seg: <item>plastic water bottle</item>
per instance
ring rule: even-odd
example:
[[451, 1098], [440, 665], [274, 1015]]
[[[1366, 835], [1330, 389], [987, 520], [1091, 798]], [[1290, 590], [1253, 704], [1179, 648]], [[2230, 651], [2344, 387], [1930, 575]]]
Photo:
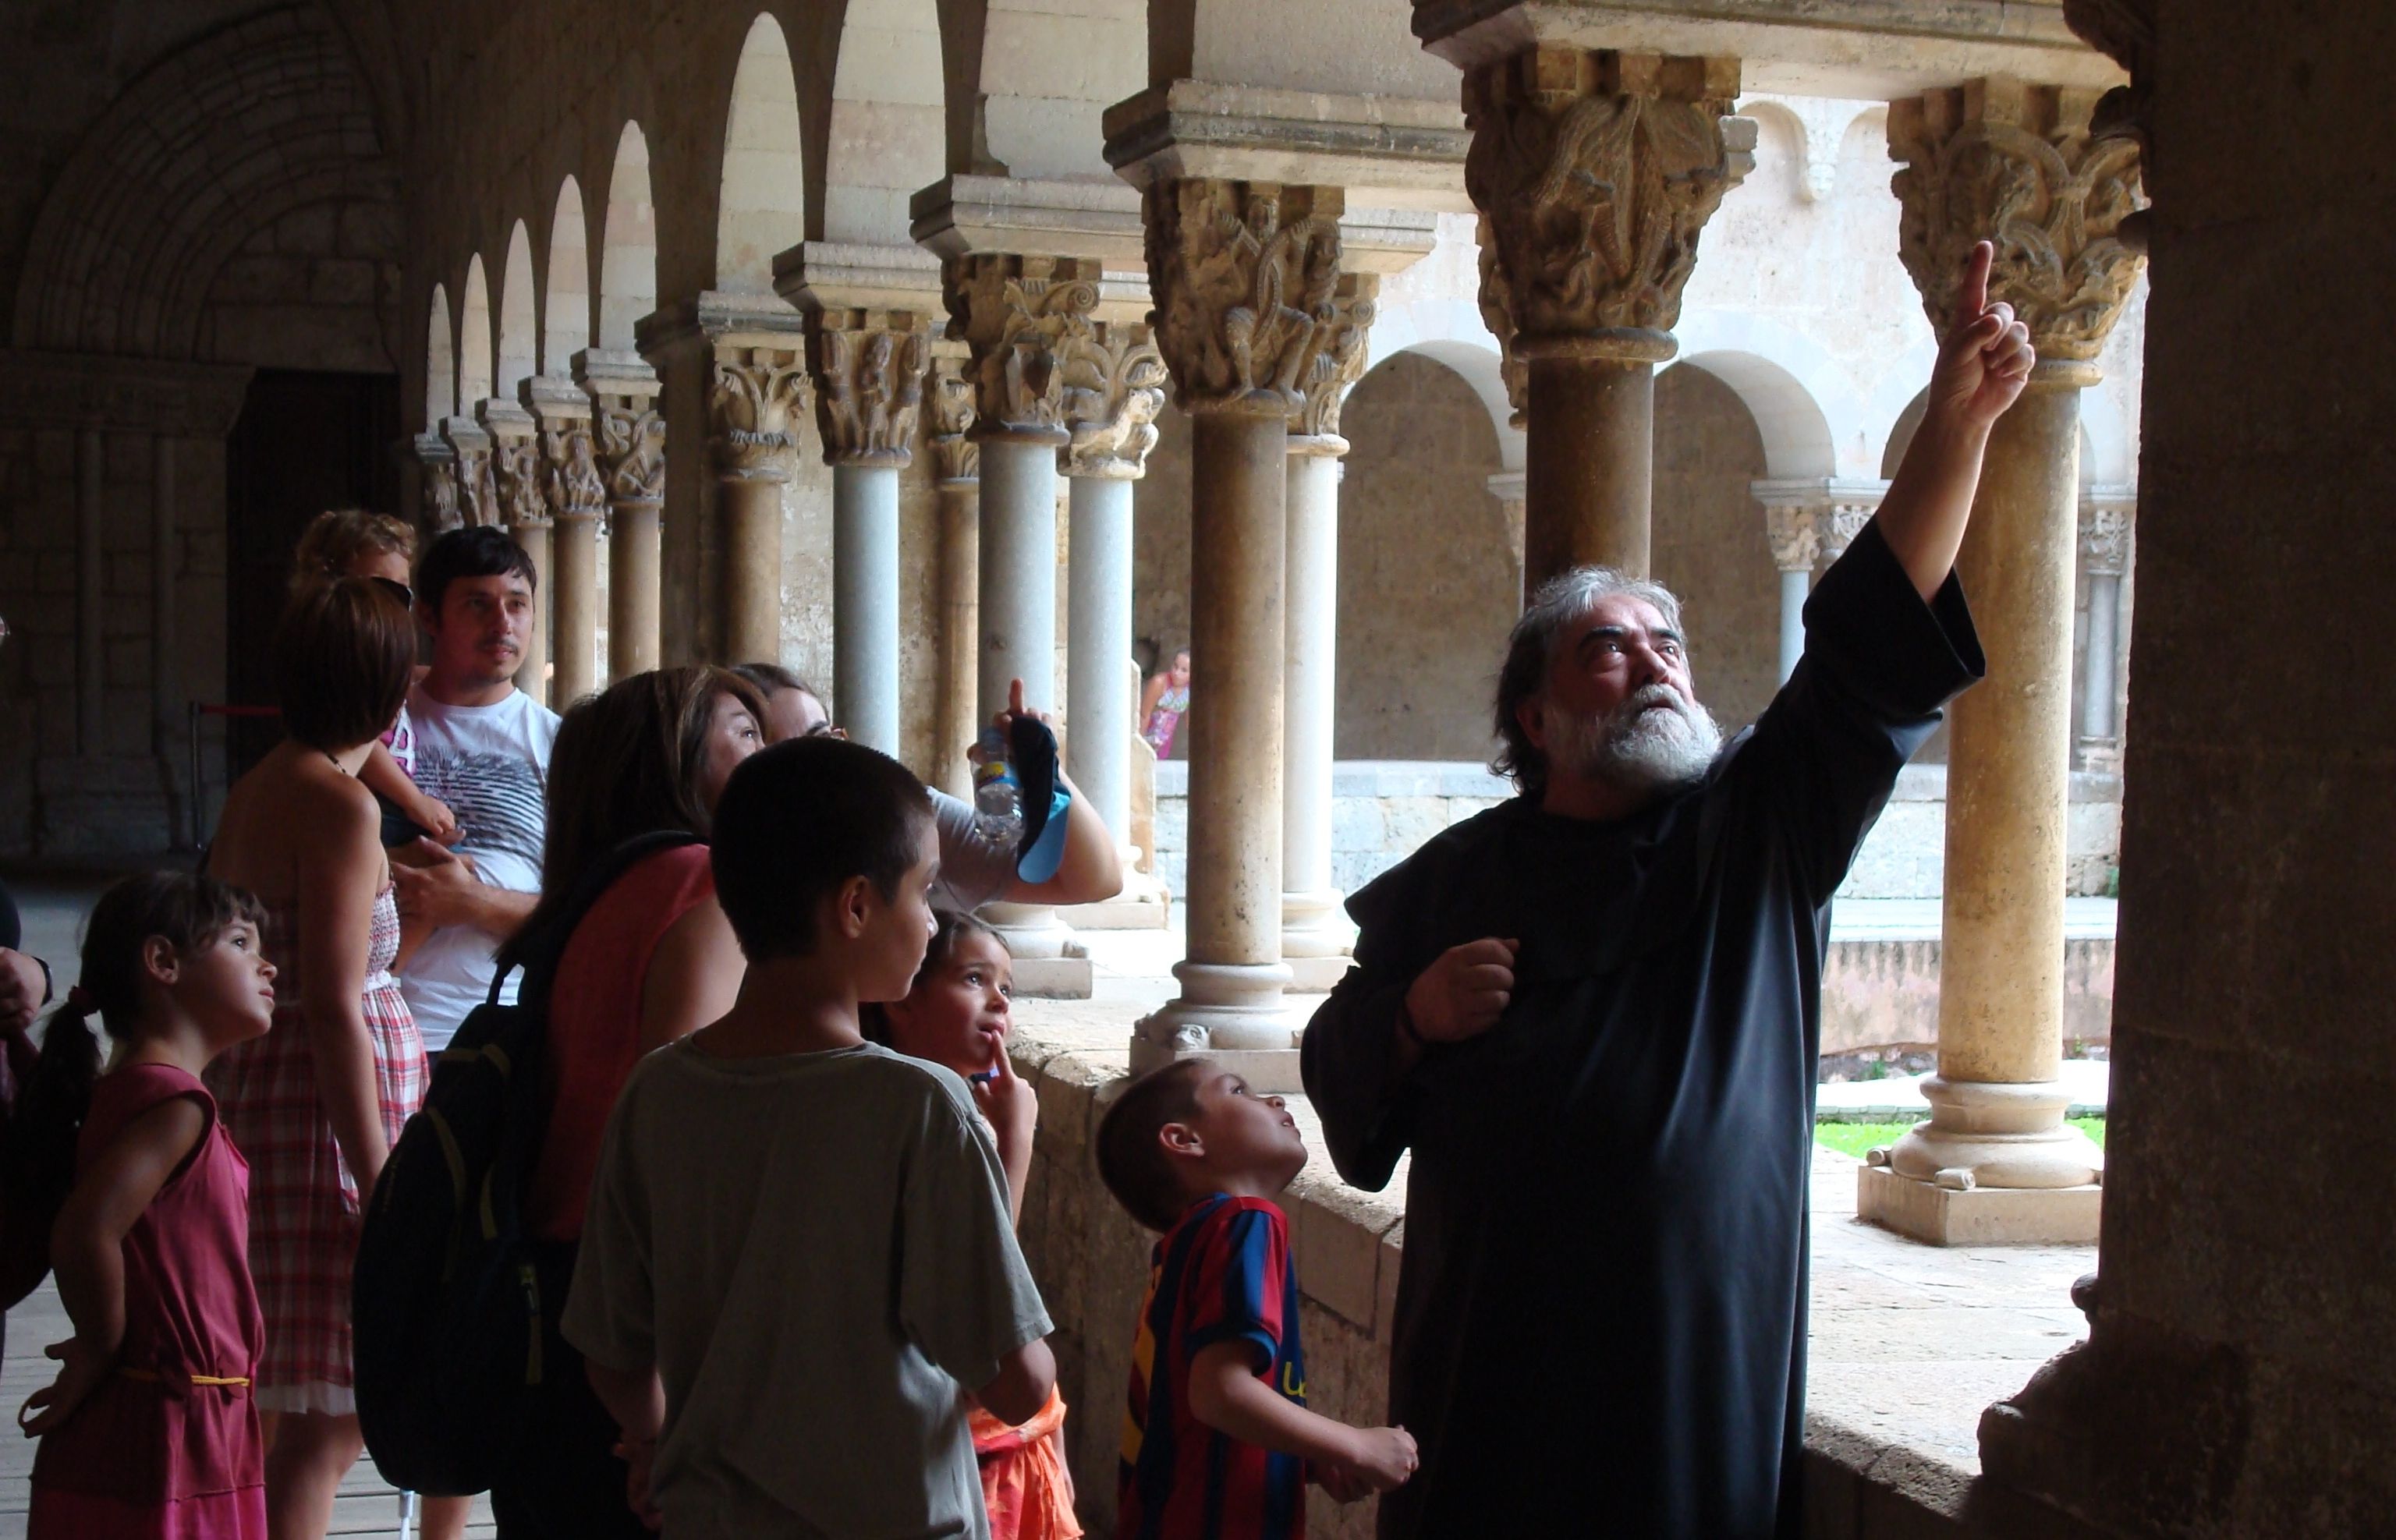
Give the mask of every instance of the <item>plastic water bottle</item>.
[[976, 812], [974, 833], [977, 842], [994, 851], [1011, 850], [1019, 841], [1023, 826], [1019, 784], [1008, 757], [1007, 737], [994, 726], [983, 730], [970, 756]]

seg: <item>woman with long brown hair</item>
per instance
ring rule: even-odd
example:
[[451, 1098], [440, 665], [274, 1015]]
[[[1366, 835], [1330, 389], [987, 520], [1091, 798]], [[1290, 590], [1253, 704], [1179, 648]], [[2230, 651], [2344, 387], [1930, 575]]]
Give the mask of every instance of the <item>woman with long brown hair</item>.
[[[714, 893], [707, 840], [715, 803], [735, 766], [762, 745], [763, 703], [748, 682], [721, 668], [664, 669], [632, 677], [577, 704], [564, 716], [552, 754], [541, 902], [517, 934], [524, 938], [550, 934], [590, 874], [630, 840], [659, 831], [682, 831], [693, 842], [648, 854], [624, 871], [576, 924], [560, 958], [549, 1001], [547, 1065], [552, 1095], [548, 1129], [525, 1197], [527, 1231], [546, 1245], [542, 1270], [560, 1281], [570, 1277], [602, 1133], [625, 1080], [641, 1055], [702, 1027], [731, 1008], [746, 967]], [[511, 1540], [600, 1540], [647, 1533], [625, 1500], [626, 1465], [613, 1454], [617, 1426], [588, 1387], [579, 1355], [552, 1334], [541, 1407], [515, 1472], [491, 1494], [499, 1533]]]
[[295, 593], [273, 638], [278, 696], [286, 738], [230, 789], [206, 860], [210, 874], [256, 895], [265, 908], [264, 949], [283, 976], [272, 1032], [224, 1055], [208, 1075], [229, 1131], [250, 1163], [250, 1261], [267, 1332], [255, 1386], [258, 1407], [278, 1417], [265, 1470], [271, 1533], [281, 1538], [325, 1533], [339, 1483], [362, 1449], [352, 1378], [349, 1294], [361, 1209], [405, 1121], [421, 1100], [426, 1065], [415, 1025], [390, 971], [400, 930], [375, 796], [355, 777], [401, 708], [415, 659], [415, 628], [404, 603], [373, 579], [343, 577]]

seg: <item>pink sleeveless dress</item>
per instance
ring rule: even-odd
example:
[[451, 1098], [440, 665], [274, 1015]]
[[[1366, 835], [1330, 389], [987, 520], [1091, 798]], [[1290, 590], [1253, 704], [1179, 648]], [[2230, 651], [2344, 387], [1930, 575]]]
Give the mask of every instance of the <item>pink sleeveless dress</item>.
[[252, 1390], [264, 1329], [246, 1262], [248, 1170], [218, 1118], [217, 1105], [197, 1079], [173, 1067], [137, 1063], [100, 1078], [78, 1141], [77, 1167], [87, 1168], [129, 1122], [165, 1103], [189, 1096], [206, 1112], [206, 1130], [191, 1156], [165, 1184], [122, 1241], [126, 1319], [117, 1373], [96, 1388], [67, 1422], [43, 1439], [33, 1466], [28, 1540], [265, 1540], [262, 1440]]
[[[265, 1349], [257, 1380], [259, 1406], [266, 1411], [350, 1414], [356, 1411], [351, 1361], [351, 1276], [363, 1204], [356, 1182], [341, 1157], [320, 1095], [301, 1007], [298, 915], [288, 906], [269, 906], [262, 946], [278, 969], [273, 1030], [236, 1049], [210, 1068], [230, 1133], [251, 1164], [249, 1259], [266, 1324]], [[400, 927], [393, 891], [387, 887], [376, 899], [362, 1007], [372, 1053], [380, 1119], [387, 1139], [395, 1145], [406, 1120], [421, 1105], [428, 1071], [419, 1036], [390, 966], [396, 955]]]

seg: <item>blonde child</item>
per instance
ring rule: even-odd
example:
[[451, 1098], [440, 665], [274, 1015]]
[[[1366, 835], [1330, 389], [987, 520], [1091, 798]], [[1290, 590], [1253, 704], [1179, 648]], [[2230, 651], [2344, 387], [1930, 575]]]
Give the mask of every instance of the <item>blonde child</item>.
[[226, 1134], [200, 1075], [225, 1050], [267, 1034], [273, 1021], [275, 969], [260, 949], [261, 909], [246, 895], [211, 878], [163, 872], [126, 878], [101, 896], [89, 921], [78, 985], [51, 1026], [44, 1055], [96, 1055], [85, 1020], [97, 1010], [114, 1046], [114, 1066], [88, 1086], [88, 1109], [75, 1141], [75, 1178], [53, 1231], [51, 1263], [75, 1335], [47, 1350], [62, 1365], [55, 1383], [31, 1396], [19, 1416], [26, 1433], [43, 1440], [32, 1467], [31, 1540], [206, 1535], [214, 1540], [263, 1540], [266, 1533], [262, 1441], [250, 1382], [261, 1352], [264, 1327], [247, 1264], [247, 1165]]

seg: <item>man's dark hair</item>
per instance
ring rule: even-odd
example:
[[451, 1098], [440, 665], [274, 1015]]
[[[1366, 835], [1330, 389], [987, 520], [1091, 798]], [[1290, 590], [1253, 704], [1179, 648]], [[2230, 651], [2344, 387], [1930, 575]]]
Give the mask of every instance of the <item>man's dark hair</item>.
[[1188, 1205], [1190, 1194], [1157, 1136], [1166, 1124], [1190, 1120], [1197, 1111], [1197, 1089], [1210, 1067], [1204, 1059], [1179, 1059], [1144, 1074], [1125, 1088], [1101, 1117], [1094, 1145], [1097, 1166], [1104, 1185], [1129, 1215], [1145, 1228], [1160, 1233], [1171, 1230]]
[[895, 901], [900, 883], [920, 856], [922, 834], [933, 819], [930, 798], [920, 781], [897, 761], [861, 745], [830, 737], [788, 740], [751, 755], [732, 775], [715, 810], [712, 861], [718, 899], [749, 962], [807, 955], [814, 949], [816, 911], [821, 900], [859, 875], [868, 878], [885, 901]]
[[390, 728], [406, 695], [416, 655], [416, 629], [405, 605], [387, 587], [372, 579], [350, 578], [313, 587], [290, 598], [272, 642], [276, 694], [286, 736], [310, 748], [335, 753], [376, 738]]
[[530, 556], [511, 538], [496, 525], [467, 526], [445, 533], [433, 542], [419, 561], [414, 586], [417, 599], [436, 618], [441, 615], [447, 587], [456, 579], [513, 575], [522, 577], [529, 588], [538, 591], [538, 574]]

